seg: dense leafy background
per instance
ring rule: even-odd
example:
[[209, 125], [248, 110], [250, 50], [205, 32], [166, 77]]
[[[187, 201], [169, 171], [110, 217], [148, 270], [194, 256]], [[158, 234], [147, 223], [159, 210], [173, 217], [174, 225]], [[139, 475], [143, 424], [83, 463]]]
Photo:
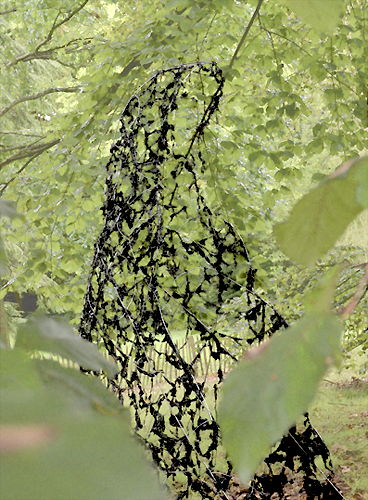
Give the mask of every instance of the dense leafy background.
[[[196, 60], [215, 60], [228, 76], [219, 122], [206, 139], [213, 154], [212, 168], [206, 179], [206, 192], [213, 206], [218, 206], [254, 244], [254, 260], [268, 272], [269, 257], [257, 247], [264, 235], [270, 240], [270, 220], [282, 218], [288, 205], [298, 198], [313, 182], [347, 158], [362, 153], [367, 146], [366, 79], [365, 51], [367, 2], [362, 0], [339, 2], [337, 26], [330, 35], [328, 27], [304, 25], [302, 2], [263, 2], [243, 45], [238, 46], [257, 3], [172, 1], [168, 2], [131, 2], [123, 7], [118, 2], [89, 1], [49, 2], [1, 3], [1, 39], [2, 45], [0, 159], [2, 196], [15, 201], [19, 212], [26, 215], [26, 222], [16, 219], [14, 229], [7, 227], [10, 272], [3, 280], [3, 294], [11, 290], [37, 290], [40, 305], [67, 313], [78, 322], [94, 240], [101, 226], [100, 208], [103, 198], [104, 168], [115, 133], [119, 115], [128, 98], [156, 69]], [[238, 47], [237, 59], [232, 57]]]

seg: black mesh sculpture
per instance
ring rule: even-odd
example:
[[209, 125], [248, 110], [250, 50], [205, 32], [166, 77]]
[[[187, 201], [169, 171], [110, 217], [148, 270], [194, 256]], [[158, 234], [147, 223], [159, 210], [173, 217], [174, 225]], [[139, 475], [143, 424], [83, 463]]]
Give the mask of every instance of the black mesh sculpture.
[[[144, 441], [163, 476], [174, 486], [178, 498], [227, 499], [236, 498], [232, 471], [221, 445], [216, 413], [218, 391], [227, 366], [237, 359], [246, 347], [288, 326], [284, 319], [254, 291], [255, 270], [252, 266], [245, 243], [231, 224], [210, 210], [205, 198], [207, 166], [216, 150], [210, 134], [211, 120], [218, 109], [224, 83], [222, 72], [214, 63], [207, 64], [197, 63], [159, 71], [130, 99], [121, 116], [120, 137], [111, 149], [111, 157], [107, 165], [106, 198], [103, 208], [105, 223], [96, 244], [80, 327], [81, 337], [98, 344], [117, 361], [121, 373], [106, 382], [123, 403], [132, 407], [136, 434]], [[303, 478], [301, 486], [318, 498], [333, 496], [330, 482], [317, 481], [315, 457], [320, 455], [329, 468], [329, 456], [327, 448], [306, 419], [303, 431], [292, 429], [266, 461], [265, 473], [257, 477], [241, 498], [269, 498], [275, 492], [283, 499], [285, 486], [291, 480], [286, 471], [297, 471]], [[227, 313], [226, 305], [231, 298], [245, 293], [248, 308], [236, 313]], [[241, 334], [232, 334], [231, 324], [241, 320], [245, 326]]]

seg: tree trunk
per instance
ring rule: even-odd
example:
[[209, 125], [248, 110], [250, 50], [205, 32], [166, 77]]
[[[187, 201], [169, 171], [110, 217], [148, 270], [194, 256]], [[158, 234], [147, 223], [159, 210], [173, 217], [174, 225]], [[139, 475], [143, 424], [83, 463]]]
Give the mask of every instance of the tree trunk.
[[8, 323], [5, 309], [4, 304], [4, 300], [0, 298], [0, 341], [6, 348], [10, 348], [10, 342], [8, 328]]

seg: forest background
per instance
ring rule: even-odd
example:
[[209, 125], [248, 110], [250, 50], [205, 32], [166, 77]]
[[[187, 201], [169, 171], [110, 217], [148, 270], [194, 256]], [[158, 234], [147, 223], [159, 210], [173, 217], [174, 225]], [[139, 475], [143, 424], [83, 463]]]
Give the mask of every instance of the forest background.
[[[185, 0], [130, 2], [88, 0], [61, 2], [55, 0], [29, 1], [0, 2], [1, 75], [0, 80], [0, 197], [14, 203], [18, 217], [2, 219], [0, 322], [2, 342], [7, 346], [24, 320], [15, 304], [3, 299], [11, 292], [19, 296], [29, 291], [36, 295], [39, 309], [63, 317], [74, 327], [78, 325], [94, 245], [103, 223], [101, 208], [104, 198], [105, 167], [117, 130], [120, 114], [129, 97], [157, 70], [195, 61], [215, 61], [223, 69], [226, 81], [218, 122], [205, 139], [213, 155], [209, 175], [203, 179], [203, 193], [209, 206], [233, 224], [248, 244], [253, 264], [257, 269], [257, 289], [292, 323], [304, 313], [303, 296], [314, 288], [321, 273], [336, 264], [345, 263], [335, 294], [334, 308], [341, 311], [350, 301], [361, 281], [368, 258], [367, 211], [363, 211], [330, 251], [312, 268], [298, 265], [280, 251], [273, 233], [273, 224], [284, 219], [294, 204], [306, 193], [344, 161], [366, 154], [368, 149], [367, 96], [367, 23], [368, 1], [362, 0], [308, 1], [213, 1], [193, 2]], [[346, 355], [358, 345], [364, 354], [367, 347], [364, 296], [346, 322], [343, 349]], [[14, 215], [12, 206], [3, 203], [1, 215]], [[233, 306], [241, 307], [241, 296]]]

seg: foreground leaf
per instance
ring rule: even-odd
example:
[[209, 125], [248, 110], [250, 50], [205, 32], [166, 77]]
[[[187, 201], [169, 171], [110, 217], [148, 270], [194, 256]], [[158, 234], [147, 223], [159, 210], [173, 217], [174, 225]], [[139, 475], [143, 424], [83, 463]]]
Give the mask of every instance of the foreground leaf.
[[16, 342], [16, 346], [29, 351], [42, 351], [51, 353], [76, 362], [84, 368], [96, 371], [103, 370], [110, 377], [114, 376], [117, 371], [116, 364], [105, 358], [98, 350], [96, 346], [72, 333], [69, 327], [65, 324], [46, 317], [34, 317], [25, 324], [20, 327]]
[[[144, 458], [142, 449], [131, 435], [129, 411], [121, 407], [115, 397], [97, 381], [75, 370], [64, 369], [53, 362], [30, 360], [21, 350], [11, 351], [2, 350], [0, 370], [0, 495], [2, 500], [64, 500], [69, 499], [90, 500], [113, 499], [146, 500], [159, 500], [167, 498], [159, 487], [152, 468]], [[43, 363], [48, 367], [40, 368]]]
[[324, 373], [333, 362], [338, 353], [342, 328], [336, 318], [331, 314], [310, 314], [286, 331], [246, 353], [245, 358], [226, 378], [223, 389], [223, 398], [220, 404], [219, 418], [224, 444], [230, 459], [242, 481], [247, 482], [251, 479], [262, 459], [269, 454], [270, 449], [308, 408], [314, 396], [320, 380]]
[[277, 242], [281, 249], [289, 258], [302, 265], [311, 265], [335, 244], [342, 235], [349, 224], [368, 204], [367, 182], [368, 172], [368, 158], [359, 158], [354, 160], [350, 160], [342, 165], [316, 188], [303, 197], [293, 208], [288, 221], [275, 225], [274, 232]]

